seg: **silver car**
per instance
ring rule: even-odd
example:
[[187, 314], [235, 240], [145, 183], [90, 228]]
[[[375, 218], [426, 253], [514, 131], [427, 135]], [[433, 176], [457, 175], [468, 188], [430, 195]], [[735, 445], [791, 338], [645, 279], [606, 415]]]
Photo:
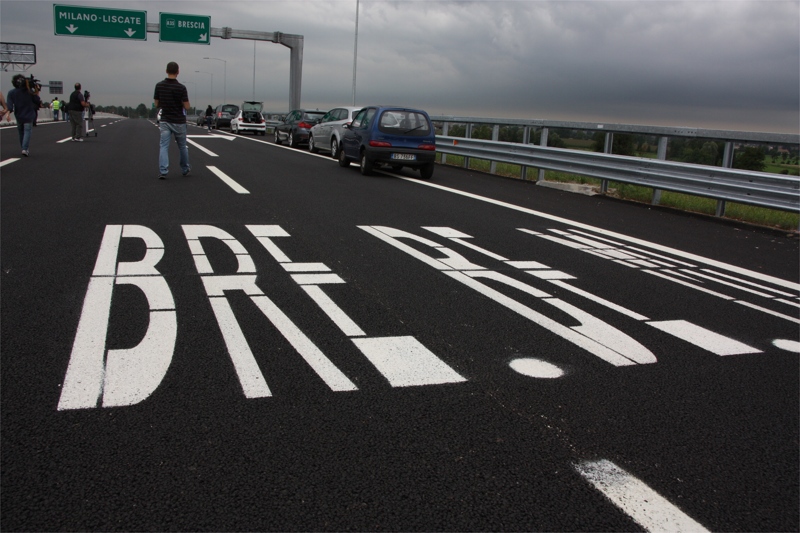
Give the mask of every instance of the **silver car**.
[[324, 115], [320, 122], [313, 126], [310, 131], [309, 144], [309, 150], [315, 154], [322, 150], [330, 152], [332, 157], [338, 159], [341, 146], [342, 133], [344, 124], [350, 124], [354, 116], [363, 107], [338, 107], [331, 110]]

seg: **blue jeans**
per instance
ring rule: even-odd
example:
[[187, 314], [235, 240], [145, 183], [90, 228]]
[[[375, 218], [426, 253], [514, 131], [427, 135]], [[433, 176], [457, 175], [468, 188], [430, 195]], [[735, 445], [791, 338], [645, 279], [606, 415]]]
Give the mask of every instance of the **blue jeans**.
[[32, 127], [32, 123], [18, 123], [17, 127], [19, 134], [21, 149], [26, 152], [29, 148], [29, 144], [31, 135]]
[[173, 135], [178, 146], [180, 157], [180, 167], [183, 174], [185, 174], [190, 170], [187, 141], [187, 128], [186, 124], [175, 124], [162, 121], [159, 125], [160, 132], [159, 170], [161, 175], [167, 175], [169, 166], [169, 154], [168, 152], [170, 140]]

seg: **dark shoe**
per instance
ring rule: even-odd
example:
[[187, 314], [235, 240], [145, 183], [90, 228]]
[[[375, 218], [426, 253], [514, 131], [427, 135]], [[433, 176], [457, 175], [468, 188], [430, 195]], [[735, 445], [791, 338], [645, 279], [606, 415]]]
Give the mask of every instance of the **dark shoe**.
[[29, 151], [27, 150], [22, 150], [22, 155], [28, 157], [29, 155]]
[[160, 174], [158, 178], [158, 179], [163, 180], [165, 180], [167, 176], [165, 175], [167, 174]]
[[191, 168], [190, 168], [183, 172], [182, 171], [182, 176], [189, 176], [190, 172], [191, 172]]

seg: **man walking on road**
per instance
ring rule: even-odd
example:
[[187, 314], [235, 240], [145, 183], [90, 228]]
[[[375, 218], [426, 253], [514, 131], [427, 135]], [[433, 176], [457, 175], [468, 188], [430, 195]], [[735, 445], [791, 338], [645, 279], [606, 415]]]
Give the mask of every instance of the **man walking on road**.
[[81, 84], [76, 82], [74, 92], [70, 94], [70, 99], [66, 109], [69, 114], [71, 125], [72, 141], [83, 142], [83, 109], [89, 105], [81, 91]]
[[179, 67], [176, 62], [169, 62], [166, 68], [167, 77], [156, 85], [154, 93], [154, 99], [155, 107], [162, 110], [161, 119], [159, 124], [160, 134], [159, 167], [159, 179], [166, 179], [169, 166], [169, 147], [170, 139], [174, 136], [179, 151], [180, 159], [179, 163], [183, 176], [187, 176], [191, 169], [189, 162], [187, 140], [186, 111], [190, 108], [190, 104], [186, 87], [178, 81]]
[[4, 115], [7, 120], [12, 112], [14, 113], [17, 123], [22, 153], [24, 157], [29, 157], [29, 146], [32, 128], [35, 122], [41, 102], [36, 89], [29, 86], [30, 85], [23, 75], [17, 74], [11, 79], [14, 87], [8, 94], [6, 108]]

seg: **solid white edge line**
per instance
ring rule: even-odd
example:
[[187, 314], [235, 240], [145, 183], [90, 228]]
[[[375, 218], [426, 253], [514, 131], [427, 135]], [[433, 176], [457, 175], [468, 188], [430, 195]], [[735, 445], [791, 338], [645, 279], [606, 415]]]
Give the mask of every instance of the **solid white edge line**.
[[230, 187], [236, 192], [240, 194], [250, 194], [248, 190], [243, 187], [223, 172], [213, 166], [206, 166], [210, 170], [226, 184]]
[[414, 184], [427, 186], [478, 200], [561, 223], [570, 226], [597, 232], [604, 235], [657, 250], [733, 272], [753, 278], [772, 283], [776, 285], [795, 290], [800, 291], [800, 284], [753, 271], [704, 257], [615, 232], [556, 216], [474, 194], [406, 176], [394, 175], [399, 178]]
[[602, 459], [597, 461], [584, 461], [574, 465], [576, 471], [615, 505], [637, 523], [648, 531], [692, 532], [709, 531], [640, 480], [608, 460]]

